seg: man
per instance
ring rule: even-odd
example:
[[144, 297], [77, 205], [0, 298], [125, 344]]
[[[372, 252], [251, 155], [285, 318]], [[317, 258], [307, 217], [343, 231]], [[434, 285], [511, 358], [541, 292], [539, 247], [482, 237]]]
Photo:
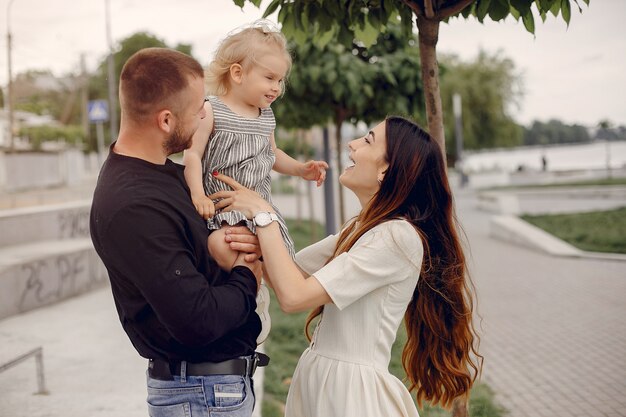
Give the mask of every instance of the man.
[[162, 48], [148, 48], [135, 53], [126, 63], [121, 74], [119, 91], [121, 110], [120, 132], [100, 173], [92, 204], [90, 223], [92, 240], [109, 273], [113, 295], [122, 326], [139, 354], [148, 359], [148, 407], [151, 416], [208, 415], [208, 409], [227, 412], [222, 416], [250, 416], [255, 402], [251, 379], [257, 365], [265, 365], [268, 357], [255, 353], [257, 335], [260, 331], [260, 321], [255, 311], [255, 298], [261, 274], [260, 264], [257, 260], [258, 242], [255, 237], [242, 238], [231, 247], [242, 251], [230, 273], [222, 271], [207, 250], [208, 229], [193, 206], [184, 177], [184, 168], [168, 159], [169, 155], [183, 151], [191, 145], [191, 139], [205, 113], [204, 104], [203, 69], [194, 59], [182, 53]]

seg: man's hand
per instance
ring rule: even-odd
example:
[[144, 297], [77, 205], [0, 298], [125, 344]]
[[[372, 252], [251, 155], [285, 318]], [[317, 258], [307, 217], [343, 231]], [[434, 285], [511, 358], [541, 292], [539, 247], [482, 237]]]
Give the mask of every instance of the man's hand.
[[238, 266], [244, 266], [250, 269], [254, 274], [257, 281], [257, 292], [261, 282], [262, 276], [263, 278], [262, 262], [258, 261], [251, 262], [247, 262], [245, 259], [246, 254], [241, 251], [238, 257], [233, 266], [233, 267]]
[[203, 195], [197, 196], [192, 195], [192, 201], [194, 206], [197, 211], [205, 220], [210, 218], [214, 216], [215, 212], [215, 206], [212, 200], [206, 195], [202, 194]]
[[231, 249], [237, 251], [244, 253], [244, 260], [247, 262], [253, 262], [258, 260], [262, 256], [259, 242], [257, 236], [252, 233], [246, 226], [234, 226], [232, 227], [227, 227], [225, 231], [225, 240]]
[[315, 161], [311, 160], [302, 164], [300, 174], [301, 178], [306, 180], [315, 181], [318, 188], [323, 183], [326, 177], [326, 171], [329, 167], [327, 163], [323, 161]]

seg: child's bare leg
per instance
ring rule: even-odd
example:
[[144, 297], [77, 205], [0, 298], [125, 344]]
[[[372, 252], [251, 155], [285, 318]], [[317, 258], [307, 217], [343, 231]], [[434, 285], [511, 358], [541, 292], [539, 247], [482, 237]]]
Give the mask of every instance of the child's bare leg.
[[208, 239], [208, 249], [210, 254], [224, 271], [230, 272], [238, 256], [238, 251], [232, 250], [229, 245], [225, 240], [225, 228], [223, 227], [210, 233]]

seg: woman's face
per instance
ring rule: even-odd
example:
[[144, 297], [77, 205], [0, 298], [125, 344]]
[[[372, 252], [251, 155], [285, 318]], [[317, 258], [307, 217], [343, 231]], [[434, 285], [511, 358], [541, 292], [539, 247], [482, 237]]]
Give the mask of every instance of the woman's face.
[[346, 168], [340, 177], [340, 183], [354, 192], [364, 206], [378, 190], [380, 186], [378, 181], [383, 179], [384, 173], [388, 167], [388, 163], [385, 159], [386, 149], [385, 122], [383, 121], [366, 134], [364, 137], [352, 140], [348, 145], [349, 151], [349, 157], [353, 164]]

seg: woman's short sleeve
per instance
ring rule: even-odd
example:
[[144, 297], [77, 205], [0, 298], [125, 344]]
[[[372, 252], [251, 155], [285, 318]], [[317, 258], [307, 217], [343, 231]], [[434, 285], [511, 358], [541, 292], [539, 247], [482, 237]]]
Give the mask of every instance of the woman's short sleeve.
[[365, 233], [348, 252], [343, 253], [313, 274], [329, 295], [335, 305], [341, 310], [371, 292], [384, 286], [410, 278], [418, 278], [421, 268], [423, 249], [421, 239], [411, 224], [402, 220], [394, 220], [382, 224]]
[[322, 268], [334, 252], [338, 238], [338, 235], [331, 235], [303, 249], [296, 254], [296, 262], [301, 269], [310, 275]]

